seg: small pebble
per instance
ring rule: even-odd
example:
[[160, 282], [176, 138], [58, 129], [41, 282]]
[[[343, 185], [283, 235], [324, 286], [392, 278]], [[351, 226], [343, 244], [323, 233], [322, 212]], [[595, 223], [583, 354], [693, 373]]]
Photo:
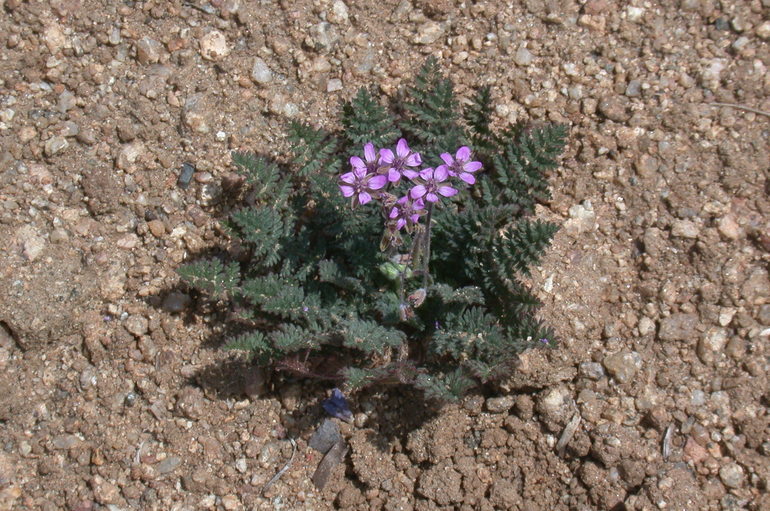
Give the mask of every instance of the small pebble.
[[262, 58], [256, 57], [254, 63], [252, 67], [251, 76], [252, 80], [258, 83], [262, 84], [266, 84], [272, 81], [273, 77], [272, 71], [265, 61]]
[[67, 148], [69, 144], [65, 137], [59, 136], [54, 136], [45, 142], [44, 149], [46, 156], [53, 156]]
[[488, 412], [495, 413], [504, 413], [511, 409], [514, 403], [514, 396], [503, 396], [505, 397], [490, 398], [486, 400], [486, 408]]
[[174, 471], [182, 462], [181, 458], [175, 456], [171, 456], [166, 458], [157, 464], [156, 469], [159, 474], [165, 474]]
[[193, 176], [195, 172], [195, 167], [188, 163], [184, 163], [181, 168], [181, 171], [177, 181], [177, 186], [184, 190], [188, 188], [192, 180]]
[[533, 55], [525, 46], [520, 46], [517, 50], [514, 56], [514, 61], [517, 65], [522, 66], [528, 66], [532, 63], [533, 59]]
[[743, 485], [745, 475], [742, 467], [736, 463], [729, 463], [720, 468], [719, 472], [719, 476], [721, 480], [727, 487], [736, 489], [742, 487]]
[[137, 337], [144, 335], [148, 332], [148, 328], [149, 322], [147, 318], [143, 316], [133, 315], [128, 317], [125, 321], [124, 325], [126, 329], [131, 333]]
[[230, 51], [226, 38], [222, 33], [217, 30], [215, 30], [203, 36], [200, 41], [200, 53], [204, 59], [213, 61], [221, 59], [229, 55]]
[[623, 384], [632, 380], [642, 365], [642, 359], [638, 352], [634, 352], [622, 351], [605, 357], [603, 364], [611, 376], [619, 383]]

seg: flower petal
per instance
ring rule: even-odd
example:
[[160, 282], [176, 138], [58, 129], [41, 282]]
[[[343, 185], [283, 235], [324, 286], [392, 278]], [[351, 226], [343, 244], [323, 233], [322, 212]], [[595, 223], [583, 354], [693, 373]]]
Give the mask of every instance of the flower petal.
[[474, 172], [480, 170], [482, 167], [482, 163], [477, 161], [472, 161], [474, 162], [469, 162], [464, 164], [462, 169], [466, 172]]
[[456, 154], [456, 159], [458, 160], [465, 161], [469, 160], [470, 156], [470, 149], [466, 146], [462, 146], [464, 147], [459, 148]]
[[419, 219], [420, 215], [418, 214], [414, 214], [409, 217], [412, 223], [416, 223], [415, 224], [419, 222]]
[[406, 224], [406, 220], [402, 218], [400, 218], [397, 222], [396, 224], [397, 230], [401, 230]]
[[371, 195], [368, 193], [364, 191], [364, 192], [359, 193], [358, 198], [361, 205], [365, 204], [371, 201], [372, 199]]
[[458, 177], [463, 181], [471, 185], [475, 184], [476, 181], [474, 176], [472, 174], [466, 173], [460, 173]]
[[431, 193], [427, 193], [425, 197], [427, 201], [435, 203], [436, 202], [440, 199], [439, 198], [435, 193], [429, 192]]
[[402, 159], [406, 158], [409, 154], [410, 151], [408, 145], [407, 141], [403, 138], [398, 141], [396, 148], [397, 155]]
[[350, 184], [354, 184], [356, 179], [356, 178], [353, 172], [350, 172], [343, 174], [340, 176], [340, 180], [346, 183]]
[[394, 168], [390, 168], [387, 175], [388, 179], [388, 181], [393, 182], [397, 182], [399, 181], [401, 177], [401, 173], [400, 173], [395, 169]]
[[395, 207], [393, 207], [390, 212], [389, 214], [389, 218], [392, 219], [397, 218], [399, 215], [399, 208]]
[[449, 175], [448, 170], [446, 165], [441, 165], [436, 168], [433, 175], [436, 182], [441, 182], [446, 181]]
[[349, 161], [350, 161], [351, 166], [355, 168], [361, 168], [366, 166], [364, 162], [360, 157], [356, 156], [352, 156]]
[[424, 210], [425, 209], [425, 205], [423, 199], [416, 199], [413, 203], [413, 210], [416, 211]]
[[[397, 200], [397, 202], [398, 204], [403, 205], [409, 200], [409, 196], [407, 195], [406, 195]], [[416, 202], [415, 203], [416, 205]]]
[[450, 165], [454, 162], [454, 158], [448, 153], [443, 153], [440, 155], [441, 159], [446, 163], [444, 164]]
[[440, 186], [437, 190], [438, 193], [445, 197], [450, 197], [456, 195], [458, 192], [458, 190], [450, 186]]
[[403, 169], [402, 171], [402, 175], [406, 177], [411, 180], [412, 180], [419, 176], [419, 173], [413, 170], [409, 169]]
[[384, 175], [379, 175], [372, 177], [368, 180], [367, 187], [373, 190], [377, 190], [384, 187], [388, 181], [388, 177]]
[[411, 153], [406, 159], [403, 164], [407, 166], [416, 167], [418, 166], [423, 162], [419, 153]]
[[339, 187], [344, 197], [351, 197], [354, 193], [354, 188], [349, 186], [341, 185]]
[[419, 176], [423, 179], [428, 180], [432, 180], [434, 175], [434, 169], [429, 167], [420, 171]]
[[381, 162], [388, 164], [392, 164], [394, 160], [394, 154], [390, 149], [382, 148], [384, 149], [380, 149], [380, 158]]
[[423, 197], [426, 193], [426, 187], [423, 185], [416, 185], [410, 190], [409, 194], [411, 198], [416, 199]]
[[366, 162], [372, 162], [376, 161], [377, 155], [373, 144], [371, 142], [364, 145], [364, 154]]

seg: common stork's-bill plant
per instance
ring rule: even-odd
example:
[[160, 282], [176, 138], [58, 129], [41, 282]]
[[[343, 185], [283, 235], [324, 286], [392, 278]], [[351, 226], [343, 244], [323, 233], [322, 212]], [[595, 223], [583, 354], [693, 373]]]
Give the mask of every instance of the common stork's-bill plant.
[[179, 269], [184, 281], [218, 299], [229, 301], [238, 312], [244, 333], [229, 340], [227, 348], [249, 351], [256, 364], [325, 380], [351, 391], [376, 383], [410, 384], [422, 389], [429, 398], [453, 401], [475, 386], [510, 376], [517, 356], [524, 349], [555, 345], [553, 333], [534, 316], [539, 303], [523, 282], [531, 265], [536, 264], [558, 227], [553, 223], [530, 219], [536, 203], [550, 198], [545, 173], [555, 167], [566, 140], [566, 129], [560, 125], [514, 126], [498, 132], [491, 129], [491, 93], [483, 87], [464, 109], [459, 108], [451, 82], [442, 75], [434, 59], [424, 65], [400, 101], [385, 107], [365, 88], [341, 107], [341, 130], [333, 133], [296, 123], [288, 127], [293, 156], [282, 165], [246, 152], [232, 155], [250, 187], [248, 204], [230, 215], [226, 223], [231, 234], [249, 248], [248, 261], [222, 258], [196, 262]]

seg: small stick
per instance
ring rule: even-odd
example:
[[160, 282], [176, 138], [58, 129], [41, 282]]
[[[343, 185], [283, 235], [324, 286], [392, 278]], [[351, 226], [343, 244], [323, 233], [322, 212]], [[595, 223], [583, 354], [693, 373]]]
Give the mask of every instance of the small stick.
[[559, 440], [556, 445], [556, 449], [559, 455], [563, 455], [566, 446], [574, 435], [581, 421], [581, 417], [579, 413], [575, 413], [575, 414], [568, 424], [566, 426]]
[[738, 109], [743, 110], [765, 116], [770, 117], [770, 112], [760, 110], [750, 107], [738, 104], [717, 102], [713, 102], [708, 105], [715, 106], [726, 107]]
[[268, 489], [277, 481], [281, 478], [284, 473], [289, 469], [295, 457], [297, 449], [297, 445], [294, 439], [290, 437], [289, 439], [291, 443], [293, 448], [291, 457], [289, 461], [285, 464], [283, 468], [278, 471], [274, 477], [263, 486], [261, 490], [262, 495]]
[[664, 460], [667, 460], [670, 455], [671, 451], [671, 442], [674, 429], [674, 425], [670, 424], [667, 428], [664, 436], [662, 448], [662, 452]]

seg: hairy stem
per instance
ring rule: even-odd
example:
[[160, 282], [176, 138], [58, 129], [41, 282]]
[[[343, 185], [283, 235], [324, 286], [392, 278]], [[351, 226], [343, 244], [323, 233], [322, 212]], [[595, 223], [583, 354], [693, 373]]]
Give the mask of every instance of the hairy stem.
[[427, 289], [430, 277], [429, 270], [430, 258], [431, 224], [433, 203], [429, 203], [427, 207], [426, 224], [424, 233], [423, 262], [424, 266], [423, 271], [423, 288]]

